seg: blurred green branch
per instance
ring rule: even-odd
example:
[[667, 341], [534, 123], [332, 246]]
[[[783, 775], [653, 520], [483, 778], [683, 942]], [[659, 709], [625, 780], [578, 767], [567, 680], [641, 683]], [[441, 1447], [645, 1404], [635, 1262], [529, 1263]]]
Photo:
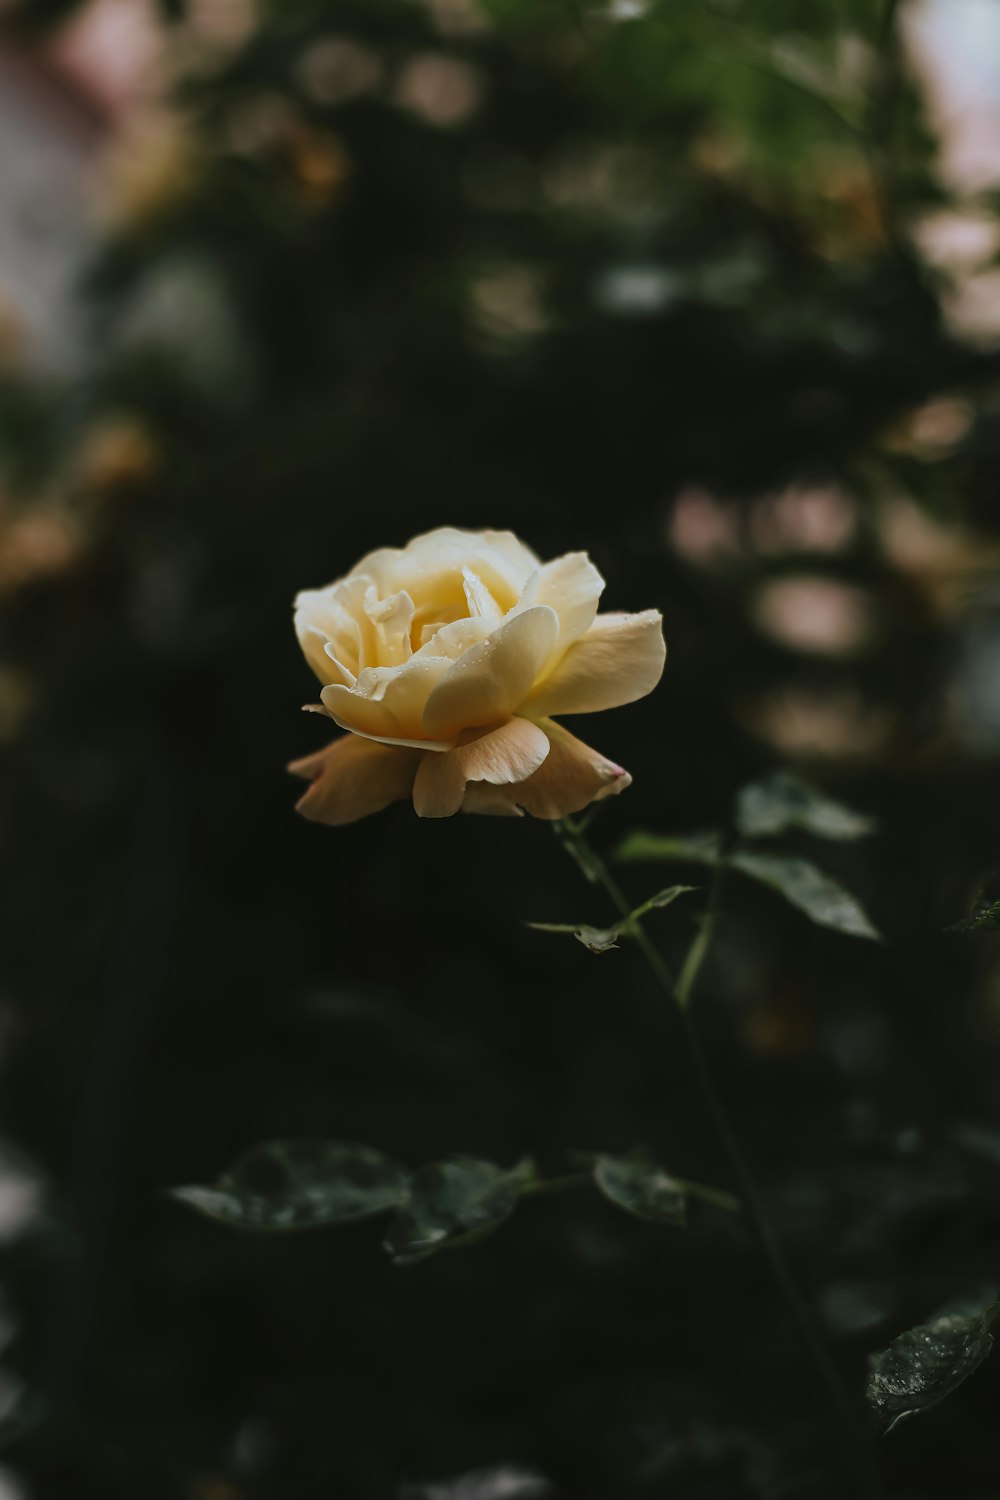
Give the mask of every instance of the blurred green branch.
[[[719, 858], [715, 871], [708, 907], [677, 981], [673, 978], [660, 953], [637, 920], [632, 931], [658, 987], [674, 1005], [703, 1099], [749, 1214], [761, 1251], [769, 1266], [821, 1385], [843, 1430], [846, 1447], [844, 1466], [861, 1495], [878, 1496], [879, 1490], [852, 1403], [795, 1284], [767, 1210], [743, 1151], [692, 1017], [689, 1002], [715, 930], [726, 860]], [[632, 907], [602, 859], [587, 842], [581, 827], [568, 817], [554, 824], [556, 835], [591, 881], [601, 884], [625, 921], [633, 920]]]

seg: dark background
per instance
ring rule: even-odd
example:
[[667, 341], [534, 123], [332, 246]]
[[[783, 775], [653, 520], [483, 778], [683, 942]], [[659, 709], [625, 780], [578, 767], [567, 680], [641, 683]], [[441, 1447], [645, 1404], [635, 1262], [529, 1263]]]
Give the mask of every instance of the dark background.
[[[323, 723], [298, 711], [314, 690], [289, 624], [293, 593], [344, 573], [364, 551], [442, 524], [512, 528], [544, 557], [585, 547], [607, 578], [606, 608], [661, 608], [671, 655], [661, 687], [645, 702], [576, 726], [636, 782], [593, 826], [605, 850], [632, 827], [672, 832], [721, 825], [742, 782], [787, 763], [879, 820], [873, 840], [813, 852], [857, 892], [887, 940], [881, 947], [826, 934], [766, 893], [733, 883], [696, 1015], [797, 1274], [860, 1406], [868, 1354], [948, 1301], [1000, 1284], [1000, 975], [996, 937], [950, 935], [1000, 847], [1000, 620], [997, 615], [998, 334], [955, 311], [977, 266], [930, 263], [918, 226], [970, 196], [946, 180], [901, 7], [793, 2], [592, 7], [524, 0], [473, 5], [277, 0], [225, 51], [200, 48], [184, 14], [164, 20], [178, 53], [168, 148], [136, 155], [81, 287], [87, 356], [73, 375], [3, 367], [0, 832], [8, 876], [2, 918], [4, 1400], [9, 1482], [44, 1500], [309, 1500], [395, 1496], [399, 1485], [509, 1462], [535, 1467], [569, 1496], [842, 1496], [800, 1348], [746, 1230], [726, 1214], [695, 1207], [687, 1231], [636, 1223], [586, 1191], [527, 1201], [491, 1240], [405, 1269], [388, 1264], [377, 1224], [286, 1237], [240, 1236], [199, 1219], [162, 1194], [175, 1183], [211, 1181], [248, 1144], [298, 1134], [369, 1142], [412, 1165], [457, 1151], [565, 1171], [570, 1152], [647, 1145], [675, 1173], [730, 1186], [673, 1023], [631, 951], [604, 956], [527, 930], [523, 921], [610, 918], [541, 822], [420, 821], [405, 806], [336, 832], [297, 820], [285, 762], [325, 742]], [[903, 1497], [996, 1495], [999, 1365], [987, 1364], [957, 1395], [878, 1442], [886, 1491]], [[9, 44], [32, 54], [69, 7], [32, 3], [12, 15]], [[683, 914], [651, 919], [674, 955], [691, 934]], [[622, 877], [638, 900], [664, 881], [660, 870], [632, 866]]]

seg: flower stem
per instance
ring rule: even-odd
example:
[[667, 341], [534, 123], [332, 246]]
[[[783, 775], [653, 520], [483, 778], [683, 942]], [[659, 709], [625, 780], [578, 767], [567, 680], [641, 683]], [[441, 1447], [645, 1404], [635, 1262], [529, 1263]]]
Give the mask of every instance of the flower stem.
[[[739, 1143], [735, 1129], [690, 1012], [689, 1003], [716, 928], [726, 864], [723, 858], [716, 867], [706, 912], [676, 981], [659, 951], [636, 918], [628, 927], [660, 989], [675, 1007], [704, 1103], [746, 1206], [757, 1242], [784, 1300], [818, 1382], [849, 1437], [849, 1453], [853, 1479], [862, 1486], [857, 1493], [876, 1497], [880, 1492], [857, 1419], [857, 1413], [796, 1286], [765, 1205]], [[607, 866], [586, 839], [582, 828], [568, 818], [554, 823], [556, 835], [591, 883], [602, 886], [625, 921], [633, 917], [630, 904]]]

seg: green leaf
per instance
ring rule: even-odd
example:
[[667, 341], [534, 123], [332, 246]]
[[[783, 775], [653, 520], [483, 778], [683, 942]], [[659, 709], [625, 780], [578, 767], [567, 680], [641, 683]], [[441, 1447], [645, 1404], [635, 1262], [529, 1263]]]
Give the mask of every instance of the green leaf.
[[461, 1156], [422, 1166], [412, 1177], [407, 1195], [390, 1225], [383, 1246], [398, 1264], [413, 1263], [440, 1249], [493, 1231], [509, 1216], [522, 1192], [534, 1182], [534, 1165], [527, 1157], [509, 1170], [490, 1161]]
[[881, 941], [879, 934], [854, 896], [831, 877], [806, 860], [796, 857], [738, 849], [731, 858], [732, 866], [780, 894], [817, 924], [849, 936]]
[[699, 889], [693, 886], [675, 885], [657, 893], [619, 922], [608, 928], [601, 928], [580, 924], [529, 923], [525, 925], [536, 931], [571, 934], [592, 952], [601, 953], [617, 948], [619, 938], [631, 936], [633, 924], [650, 911], [668, 906], [681, 895]]
[[1000, 1309], [1000, 1303], [993, 1302], [985, 1306], [981, 1302], [942, 1309], [933, 1319], [898, 1336], [885, 1350], [871, 1358], [867, 1395], [870, 1402], [877, 1412], [891, 1419], [887, 1431], [899, 1421], [942, 1400], [960, 1386], [983, 1362], [993, 1347], [993, 1338], [989, 1330]]
[[[847, 935], [880, 941], [880, 936], [854, 896], [831, 877], [806, 860], [797, 857], [737, 849], [728, 859], [732, 867], [775, 890], [817, 923]], [[696, 862], [717, 867], [721, 857], [721, 841], [718, 834], [704, 833], [681, 836], [664, 836], [638, 832], [628, 836], [616, 852], [616, 858], [626, 861], [647, 860], [671, 860]]]
[[949, 927], [947, 931], [962, 933], [973, 932], [992, 932], [1000, 930], [1000, 870], [996, 870], [987, 878], [977, 896], [972, 912], [966, 917]]
[[595, 1183], [608, 1200], [636, 1217], [683, 1226], [686, 1216], [686, 1193], [681, 1184], [645, 1155], [636, 1154], [625, 1156], [599, 1155], [594, 1165], [593, 1172]]
[[405, 1199], [408, 1177], [406, 1170], [380, 1151], [364, 1145], [316, 1139], [286, 1139], [260, 1145], [243, 1154], [214, 1187], [188, 1186], [171, 1189], [171, 1196], [211, 1218], [242, 1230], [289, 1231], [360, 1220], [395, 1208]]
[[672, 1176], [650, 1158], [644, 1148], [636, 1148], [623, 1156], [600, 1154], [594, 1159], [592, 1171], [595, 1183], [608, 1200], [633, 1215], [644, 1219], [681, 1225], [685, 1223], [687, 1199], [695, 1197], [732, 1212], [740, 1211], [740, 1202], [732, 1194], [703, 1184]]
[[767, 778], [744, 787], [738, 795], [736, 821], [739, 832], [749, 838], [772, 837], [794, 828], [826, 839], [848, 841], [863, 837], [871, 832], [874, 826], [872, 820], [817, 791], [789, 773], [780, 771]]
[[540, 923], [528, 923], [527, 926], [536, 931], [571, 934], [591, 952], [600, 953], [606, 952], [618, 947], [618, 939], [621, 935], [621, 923], [604, 929], [586, 925]]
[[702, 887], [687, 885], [673, 885], [658, 892], [649, 898], [631, 914], [631, 919], [638, 919], [652, 910], [665, 908], [673, 903], [680, 895], [697, 891]]
[[658, 835], [638, 830], [627, 836], [615, 851], [615, 858], [620, 861], [671, 860], [713, 865], [717, 863], [721, 853], [721, 836], [714, 832], [704, 832], [685, 835]]

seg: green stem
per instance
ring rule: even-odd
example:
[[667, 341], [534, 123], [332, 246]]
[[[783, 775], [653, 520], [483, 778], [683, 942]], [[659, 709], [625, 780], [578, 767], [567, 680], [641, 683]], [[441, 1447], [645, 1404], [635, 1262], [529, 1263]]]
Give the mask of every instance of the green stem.
[[[705, 1104], [746, 1207], [759, 1246], [785, 1302], [818, 1381], [848, 1434], [853, 1476], [862, 1485], [859, 1493], [876, 1497], [880, 1492], [862, 1443], [856, 1412], [794, 1281], [763, 1200], [747, 1162], [688, 1006], [702, 966], [715, 932], [726, 865], [724, 859], [717, 865], [706, 912], [677, 981], [638, 920], [630, 921], [630, 931], [659, 987], [676, 1008], [689, 1054]], [[601, 885], [625, 920], [633, 915], [628, 900], [602, 859], [586, 840], [580, 826], [565, 818], [554, 825], [557, 836], [592, 883]]]

